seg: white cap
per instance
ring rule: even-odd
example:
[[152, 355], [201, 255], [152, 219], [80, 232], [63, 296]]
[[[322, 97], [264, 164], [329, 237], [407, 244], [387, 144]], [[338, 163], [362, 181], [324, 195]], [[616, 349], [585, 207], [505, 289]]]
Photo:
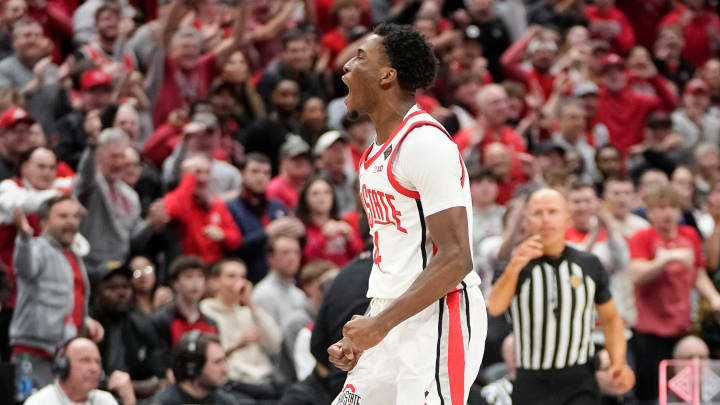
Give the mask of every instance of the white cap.
[[345, 137], [342, 132], [336, 130], [332, 130], [324, 133], [320, 136], [315, 145], [313, 149], [313, 153], [316, 157], [320, 155], [332, 145], [339, 140], [345, 142], [347, 141]]

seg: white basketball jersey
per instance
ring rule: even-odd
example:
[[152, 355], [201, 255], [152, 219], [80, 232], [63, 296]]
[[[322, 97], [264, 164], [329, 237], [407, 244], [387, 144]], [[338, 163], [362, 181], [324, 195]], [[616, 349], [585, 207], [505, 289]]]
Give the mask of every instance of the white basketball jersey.
[[[369, 282], [368, 297], [373, 298], [393, 299], [403, 294], [427, 266], [436, 251], [427, 227], [423, 207], [424, 196], [400, 184], [392, 169], [394, 160], [403, 140], [410, 136], [432, 136], [443, 137], [442, 142], [447, 141], [450, 136], [440, 123], [426, 112], [414, 107], [408, 113], [402, 123], [383, 145], [379, 146], [374, 143], [364, 153], [359, 162], [359, 179], [361, 198], [370, 226], [370, 232], [374, 242], [373, 254], [374, 262]], [[461, 188], [463, 203], [467, 211], [468, 233], [472, 250], [472, 208], [467, 171], [458, 150], [456, 160], [445, 162], [433, 162], [438, 164], [459, 165], [458, 176], [441, 180], [457, 183], [457, 187]], [[458, 287], [459, 289], [480, 284], [480, 277], [472, 271]], [[419, 159], [426, 162], [434, 156], [415, 156], [403, 154], [402, 159]], [[422, 131], [414, 130], [423, 126]]]

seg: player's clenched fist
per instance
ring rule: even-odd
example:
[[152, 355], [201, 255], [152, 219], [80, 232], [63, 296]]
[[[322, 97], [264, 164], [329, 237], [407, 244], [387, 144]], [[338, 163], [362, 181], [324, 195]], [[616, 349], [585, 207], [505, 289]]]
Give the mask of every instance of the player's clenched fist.
[[353, 349], [363, 351], [371, 348], [377, 345], [386, 336], [389, 331], [378, 322], [377, 318], [354, 315], [352, 320], [345, 324], [343, 331], [343, 336], [348, 339], [352, 344]]
[[353, 369], [362, 353], [363, 352], [354, 352], [352, 349], [352, 345], [347, 338], [343, 338], [343, 339], [329, 347], [328, 350], [329, 358], [330, 362], [340, 369], [347, 372]]

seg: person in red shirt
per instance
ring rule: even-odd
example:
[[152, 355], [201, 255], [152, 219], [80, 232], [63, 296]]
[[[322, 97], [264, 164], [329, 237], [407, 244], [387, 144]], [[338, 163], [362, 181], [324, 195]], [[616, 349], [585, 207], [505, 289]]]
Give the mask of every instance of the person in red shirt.
[[634, 93], [628, 85], [628, 80], [624, 61], [619, 55], [611, 53], [602, 58], [599, 95], [595, 116], [598, 122], [603, 124], [608, 128], [610, 144], [618, 148], [623, 156], [626, 156], [629, 148], [643, 142], [643, 131], [647, 118], [654, 110], [659, 109], [670, 111], [674, 109], [676, 100], [665, 81], [658, 73], [653, 63], [645, 65], [645, 70], [641, 72], [636, 70], [634, 74], [643, 78], [654, 88], [657, 97]]
[[505, 145], [499, 142], [495, 142], [488, 145], [483, 152], [483, 163], [485, 167], [488, 167], [498, 180], [498, 191], [496, 201], [497, 204], [504, 205], [511, 200], [517, 187], [528, 182], [528, 177], [521, 168], [519, 171], [514, 171], [512, 165], [513, 160], [510, 149]]
[[720, 34], [720, 17], [714, 12], [705, 7], [706, 0], [685, 0], [685, 7], [680, 6], [665, 16], [661, 21], [661, 26], [672, 24], [679, 24], [683, 29], [683, 33], [685, 40], [685, 47], [682, 55], [690, 61], [697, 67], [701, 66], [716, 53], [718, 37]]
[[671, 186], [663, 186], [645, 195], [646, 210], [652, 227], [638, 232], [629, 241], [631, 261], [628, 269], [635, 286], [636, 307], [638, 313], [632, 345], [635, 352], [637, 376], [637, 397], [641, 400], [656, 400], [658, 395], [658, 366], [661, 360], [671, 358], [673, 346], [691, 329], [691, 313], [690, 290], [694, 287], [702, 297], [708, 300], [713, 311], [720, 311], [720, 295], [705, 271], [702, 242], [697, 232], [691, 227], [677, 225], [681, 212], [681, 197]]
[[332, 15], [337, 24], [335, 28], [324, 35], [321, 42], [322, 47], [330, 52], [329, 66], [332, 66], [337, 56], [348, 44], [348, 38], [353, 30], [360, 25], [362, 13], [362, 7], [359, 0], [335, 0], [332, 9]]
[[300, 191], [307, 178], [312, 174], [313, 168], [310, 156], [310, 146], [297, 135], [290, 135], [280, 148], [280, 173], [271, 180], [267, 188], [266, 195], [268, 199], [276, 199], [280, 201], [289, 209], [294, 210], [297, 205]]
[[587, 5], [585, 10], [586, 16], [589, 22], [589, 29], [592, 38], [606, 41], [611, 47], [613, 52], [626, 56], [635, 44], [635, 34], [633, 28], [624, 13], [615, 7], [615, 0], [596, 0], [593, 4]]
[[164, 210], [164, 215], [166, 222], [173, 220], [177, 226], [184, 254], [201, 256], [208, 264], [221, 259], [225, 252], [234, 252], [241, 244], [242, 236], [224, 202], [218, 197], [210, 194], [209, 190], [210, 178], [210, 161], [206, 156], [198, 154], [189, 157], [182, 163], [183, 176], [178, 188], [169, 193], [158, 203], [154, 204], [149, 210]]
[[155, 101], [155, 108], [153, 112], [153, 124], [156, 128], [165, 123], [170, 113], [179, 108], [189, 108], [193, 102], [205, 97], [212, 82], [220, 73], [221, 68], [230, 55], [236, 48], [243, 35], [248, 8], [247, 2], [239, 2], [235, 9], [232, 33], [228, 38], [224, 39], [211, 51], [201, 54], [203, 40], [200, 32], [193, 28], [184, 28], [177, 30], [181, 20], [188, 11], [183, 1], [175, 1], [171, 7], [167, 20], [163, 29], [163, 44], [168, 50], [164, 59], [162, 83]]
[[364, 244], [359, 234], [346, 222], [340, 219], [338, 204], [331, 181], [325, 175], [315, 175], [308, 180], [302, 190], [296, 211], [296, 215], [306, 225], [306, 242], [303, 252], [303, 264], [316, 259], [322, 259], [331, 261], [339, 267], [343, 266], [363, 250]]
[[[528, 92], [537, 88], [541, 90], [545, 100], [549, 98], [553, 91], [553, 84], [556, 76], [551, 74], [550, 70], [556, 60], [558, 48], [556, 43], [541, 27], [535, 26], [527, 30], [526, 34], [507, 49], [502, 56], [500, 62], [508, 78], [519, 81], [525, 85]], [[522, 68], [523, 57], [527, 52], [532, 66], [529, 70]]]

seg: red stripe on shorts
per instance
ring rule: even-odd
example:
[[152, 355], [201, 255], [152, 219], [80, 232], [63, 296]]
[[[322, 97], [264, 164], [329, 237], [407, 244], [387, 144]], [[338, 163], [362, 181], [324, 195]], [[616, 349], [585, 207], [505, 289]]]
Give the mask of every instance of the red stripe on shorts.
[[450, 388], [451, 405], [462, 405], [464, 402], [464, 390], [465, 356], [461, 322], [459, 298], [460, 298], [460, 291], [454, 289], [447, 297], [449, 324], [448, 349], [448, 376]]

